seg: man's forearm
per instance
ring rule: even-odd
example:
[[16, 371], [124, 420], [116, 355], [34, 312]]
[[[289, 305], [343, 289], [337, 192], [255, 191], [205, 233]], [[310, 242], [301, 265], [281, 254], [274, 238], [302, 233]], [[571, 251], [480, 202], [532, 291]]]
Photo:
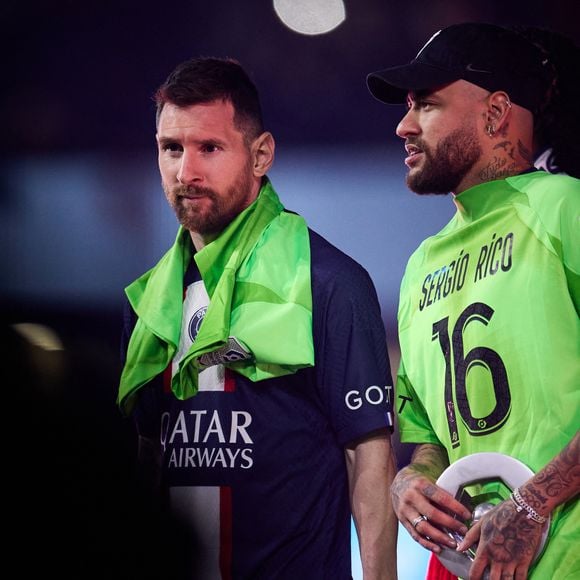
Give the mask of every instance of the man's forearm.
[[415, 450], [409, 465], [399, 471], [391, 487], [393, 507], [399, 520], [414, 540], [427, 549], [439, 553], [442, 546], [455, 548], [456, 542], [448, 535], [447, 530], [463, 534], [468, 530], [464, 523], [471, 515], [467, 508], [447, 492], [436, 485], [436, 481], [448, 464], [447, 454], [444, 448], [431, 444], [420, 444]]
[[435, 481], [448, 466], [449, 462], [446, 450], [442, 446], [431, 444], [418, 444], [413, 453], [409, 466], [416, 472], [421, 474]]
[[572, 439], [560, 453], [533, 477], [520, 487], [520, 493], [524, 501], [541, 516], [547, 516], [557, 507], [580, 492], [580, 431]]
[[372, 437], [360, 443], [355, 447], [346, 451], [351, 497], [351, 506], [358, 537], [364, 580], [379, 579], [392, 580], [397, 578], [396, 557], [396, 549], [398, 526], [397, 519], [392, 508], [389, 490], [396, 472], [396, 465], [390, 438], [387, 434]]

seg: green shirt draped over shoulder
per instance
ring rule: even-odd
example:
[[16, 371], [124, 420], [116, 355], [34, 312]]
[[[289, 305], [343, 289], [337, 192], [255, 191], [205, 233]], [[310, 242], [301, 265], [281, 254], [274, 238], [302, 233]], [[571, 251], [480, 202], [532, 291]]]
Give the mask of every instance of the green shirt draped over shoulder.
[[124, 411], [130, 411], [137, 391], [167, 367], [177, 350], [181, 329], [184, 274], [193, 256], [198, 267], [210, 299], [210, 304], [193, 345], [182, 360], [171, 386], [176, 397], [183, 399], [196, 395], [199, 371], [213, 364], [222, 363], [254, 381], [290, 374], [302, 368], [314, 365], [312, 330], [312, 297], [310, 273], [310, 252], [308, 228], [302, 217], [285, 211], [270, 182], [266, 181], [257, 199], [231, 222], [218, 238], [195, 254], [188, 230], [180, 228], [172, 247], [153, 268], [126, 288], [126, 295], [138, 318], [129, 343], [126, 362], [121, 376], [118, 403]]

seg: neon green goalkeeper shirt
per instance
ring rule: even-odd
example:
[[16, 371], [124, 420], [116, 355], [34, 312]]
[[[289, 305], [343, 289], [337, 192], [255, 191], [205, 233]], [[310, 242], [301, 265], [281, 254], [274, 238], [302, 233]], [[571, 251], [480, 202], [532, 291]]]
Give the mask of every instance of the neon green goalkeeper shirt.
[[[410, 258], [401, 287], [398, 319], [401, 360], [397, 385], [398, 419], [402, 442], [441, 444], [448, 452], [450, 462], [475, 452], [496, 451], [516, 457], [537, 472], [560, 452], [580, 427], [580, 179], [537, 171], [476, 186], [456, 196], [457, 214], [439, 233], [425, 240]], [[548, 544], [531, 578], [580, 578], [580, 506], [577, 498], [554, 511]]]

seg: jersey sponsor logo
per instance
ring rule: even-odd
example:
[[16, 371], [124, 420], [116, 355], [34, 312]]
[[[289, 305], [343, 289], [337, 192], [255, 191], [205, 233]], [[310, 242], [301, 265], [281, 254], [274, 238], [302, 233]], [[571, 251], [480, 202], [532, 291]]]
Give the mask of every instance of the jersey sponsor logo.
[[390, 385], [382, 386], [372, 385], [360, 390], [354, 389], [347, 392], [345, 396], [345, 403], [348, 409], [353, 410], [359, 410], [364, 404], [375, 405], [386, 405], [390, 411], [392, 388], [394, 388]]
[[408, 402], [411, 403], [413, 402], [413, 398], [410, 396], [403, 395], [399, 394], [398, 397], [400, 400], [400, 405], [398, 409], [398, 413], [401, 414], [403, 411], [405, 407]]
[[252, 415], [245, 411], [237, 411], [221, 412], [216, 409], [212, 411], [204, 410], [179, 411], [176, 415], [166, 411], [161, 418], [160, 442], [163, 448], [167, 469], [192, 468], [250, 469], [253, 465], [253, 449], [254, 441], [251, 435]]
[[449, 263], [428, 274], [425, 278], [421, 287], [421, 294], [418, 304], [420, 311], [456, 292], [461, 291], [468, 280], [474, 284], [486, 278], [510, 271], [513, 264], [514, 238], [513, 231], [503, 235], [493, 234], [491, 240], [480, 247], [475, 265], [470, 254], [462, 249], [456, 258]]
[[253, 466], [252, 449], [211, 448], [203, 447], [188, 447], [184, 448], [174, 448], [167, 457], [167, 465], [168, 469], [177, 468], [197, 468], [248, 469]]

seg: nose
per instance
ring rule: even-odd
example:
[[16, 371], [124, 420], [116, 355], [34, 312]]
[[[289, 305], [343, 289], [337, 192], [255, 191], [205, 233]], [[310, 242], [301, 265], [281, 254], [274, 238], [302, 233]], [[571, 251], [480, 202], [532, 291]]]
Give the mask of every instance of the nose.
[[196, 157], [194, 152], [184, 150], [181, 157], [177, 176], [177, 180], [183, 185], [187, 185], [200, 182], [203, 179], [200, 164]]
[[420, 128], [416, 118], [416, 114], [412, 108], [410, 108], [400, 121], [396, 128], [396, 134], [401, 138], [405, 139], [412, 135], [416, 135], [420, 133]]

